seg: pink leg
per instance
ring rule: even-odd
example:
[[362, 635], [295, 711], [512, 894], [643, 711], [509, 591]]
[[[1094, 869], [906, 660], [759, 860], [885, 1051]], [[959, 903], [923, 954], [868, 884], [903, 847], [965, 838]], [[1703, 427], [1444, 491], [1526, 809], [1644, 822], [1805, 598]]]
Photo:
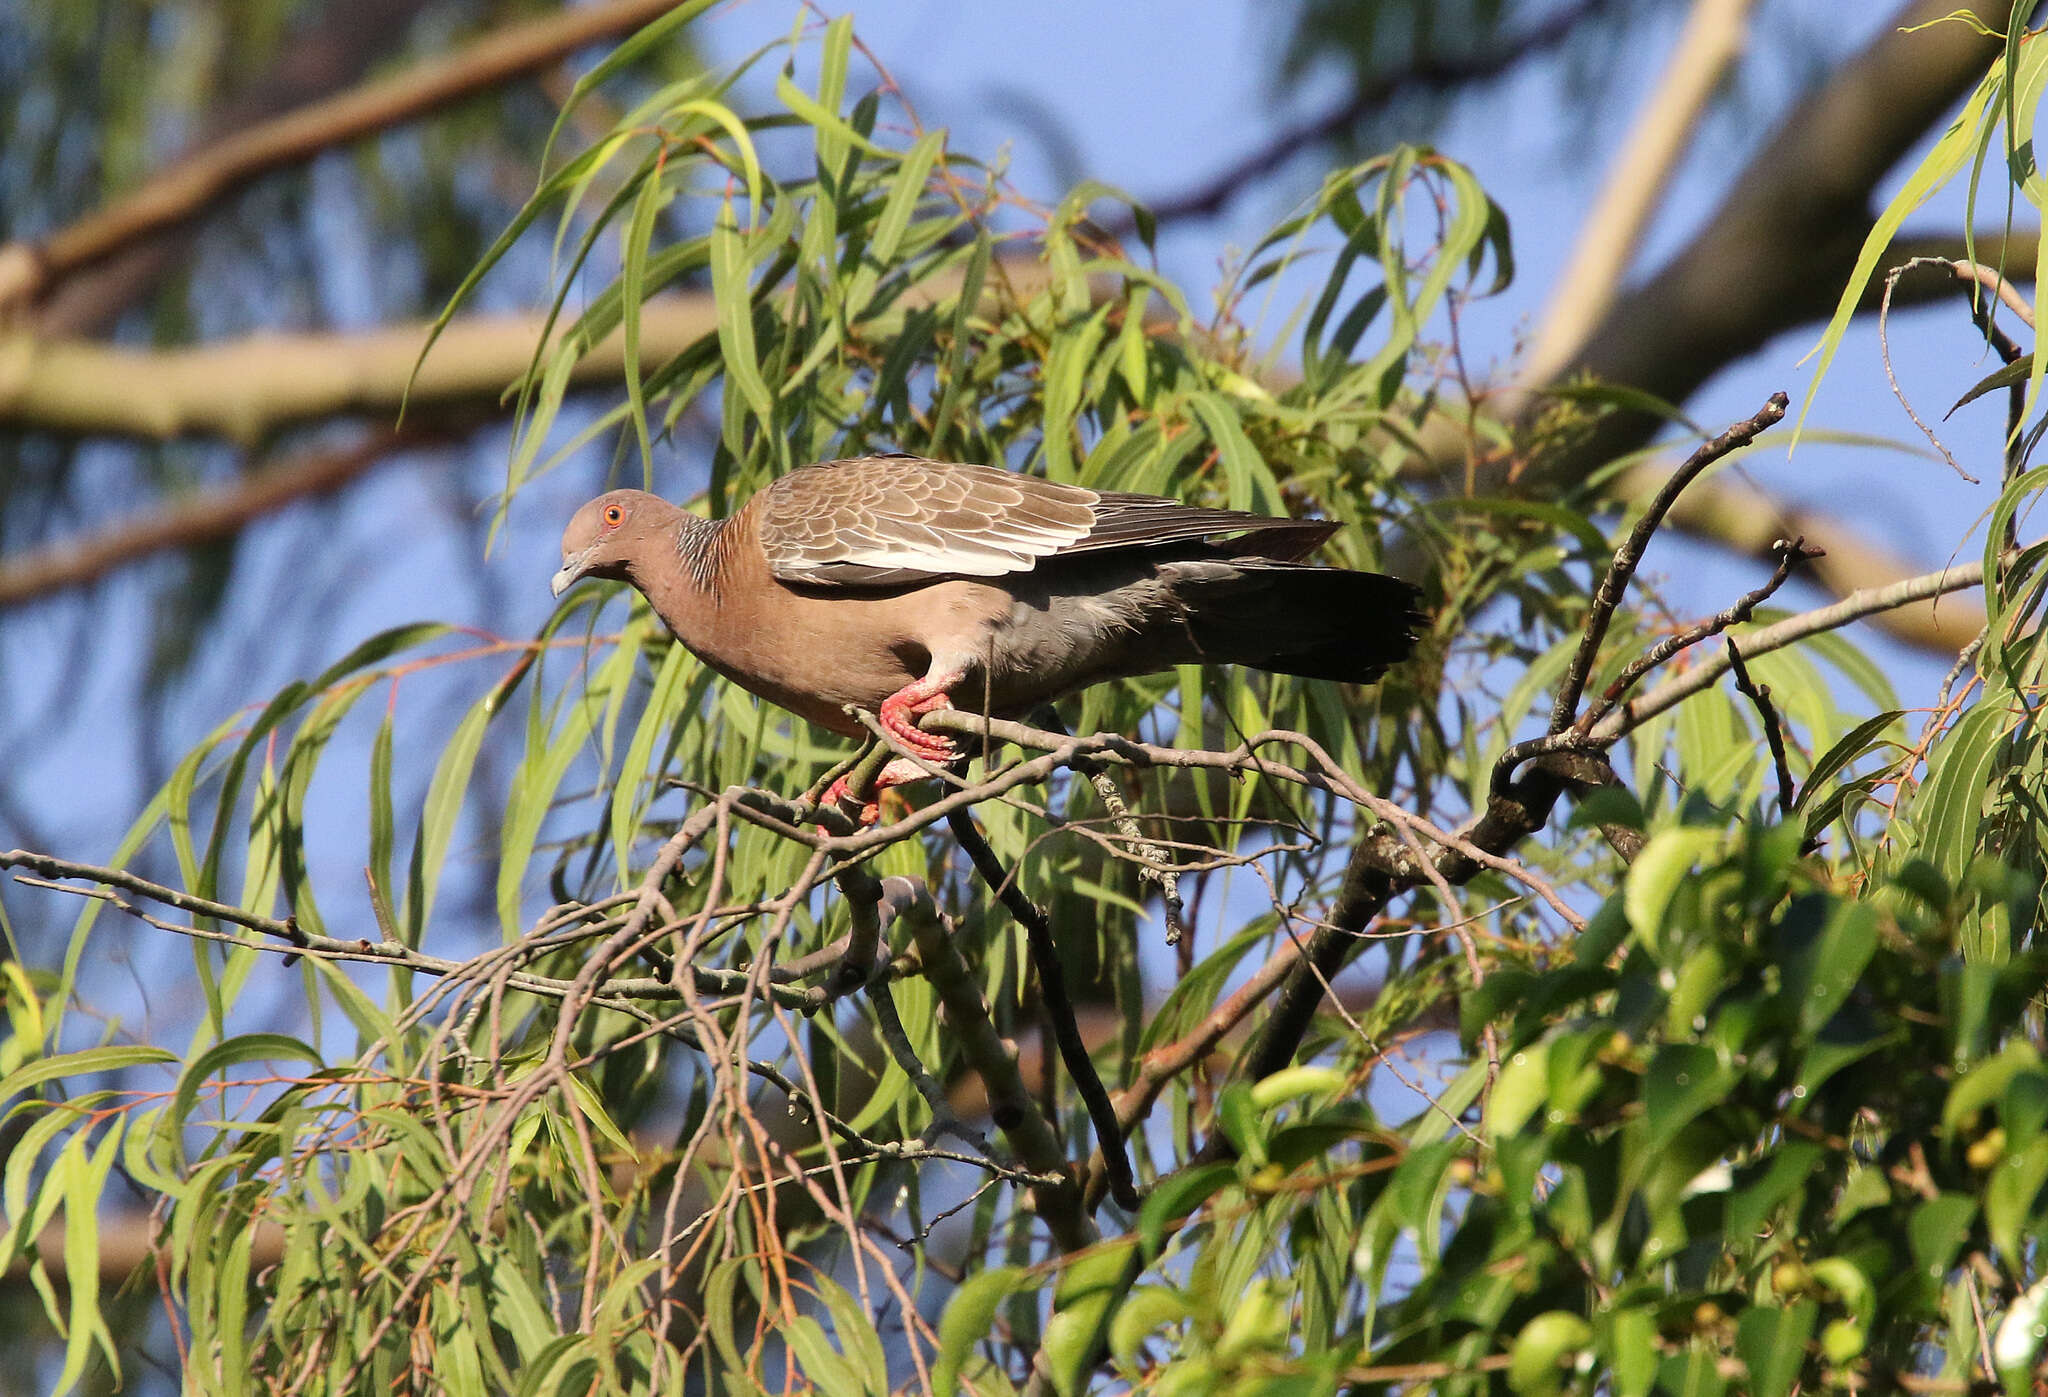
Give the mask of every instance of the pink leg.
[[916, 715], [952, 706], [949, 690], [965, 676], [961, 669], [940, 670], [935, 666], [931, 673], [884, 699], [878, 714], [881, 725], [909, 751], [936, 764], [950, 762], [956, 754], [955, 744], [945, 736], [924, 732], [915, 722]]
[[[896, 786], [929, 779], [928, 774], [914, 763], [898, 758], [884, 765], [862, 802], [857, 822], [863, 826], [874, 824], [879, 820], [879, 798], [883, 791]], [[855, 799], [855, 794], [848, 789], [846, 778], [842, 776], [829, 787], [821, 798], [821, 805], [831, 805]]]

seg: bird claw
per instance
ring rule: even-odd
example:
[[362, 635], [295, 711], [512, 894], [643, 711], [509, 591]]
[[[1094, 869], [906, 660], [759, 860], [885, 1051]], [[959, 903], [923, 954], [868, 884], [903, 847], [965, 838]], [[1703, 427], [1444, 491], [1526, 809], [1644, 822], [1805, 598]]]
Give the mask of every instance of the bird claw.
[[871, 826], [879, 821], [879, 800], [883, 792], [895, 787], [930, 779], [930, 774], [915, 763], [900, 757], [883, 764], [863, 796], [849, 788], [849, 776], [840, 776], [829, 786], [820, 800], [820, 806], [836, 805], [842, 802], [859, 802], [858, 824], [863, 827]]
[[[879, 820], [879, 797], [881, 789], [878, 781], [871, 791], [870, 797], [859, 801], [860, 808], [855, 822], [863, 828], [876, 824]], [[848, 788], [846, 776], [841, 776], [830, 785], [820, 799], [820, 806], [834, 806], [857, 799]]]
[[893, 696], [883, 702], [877, 715], [882, 728], [911, 754], [936, 765], [947, 765], [957, 757], [957, 746], [949, 736], [925, 732], [916, 722], [916, 714], [951, 707], [950, 696], [942, 693], [915, 702], [905, 701], [899, 696]]

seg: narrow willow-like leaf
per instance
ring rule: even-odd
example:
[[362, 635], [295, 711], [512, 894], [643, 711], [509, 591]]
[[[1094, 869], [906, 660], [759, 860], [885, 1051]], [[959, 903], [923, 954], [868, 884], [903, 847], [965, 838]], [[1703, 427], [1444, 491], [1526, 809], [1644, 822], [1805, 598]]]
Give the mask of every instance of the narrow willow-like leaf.
[[432, 912], [447, 853], [486, 726], [500, 707], [500, 692], [495, 689], [476, 701], [457, 725], [435, 766], [415, 829], [404, 909], [399, 916], [409, 945], [419, 945]]
[[[750, 267], [748, 242], [733, 223], [731, 205], [722, 206], [711, 237], [711, 267], [714, 294], [719, 308], [719, 337], [727, 378], [757, 416], [766, 421], [773, 411], [773, 398], [760, 371], [753, 330], [752, 297], [747, 278]], [[737, 454], [741, 445], [729, 442]]]
[[1983, 136], [2004, 88], [2005, 76], [2000, 66], [1994, 66], [1984, 77], [1942, 137], [1934, 145], [1882, 211], [1862, 245], [1848, 281], [1815, 350], [1808, 355], [1818, 360], [1794, 426], [1793, 441], [1795, 445], [1822, 378], [1830, 367], [1852, 317], [1867, 292], [1880, 259], [1908, 217], [1958, 174]]

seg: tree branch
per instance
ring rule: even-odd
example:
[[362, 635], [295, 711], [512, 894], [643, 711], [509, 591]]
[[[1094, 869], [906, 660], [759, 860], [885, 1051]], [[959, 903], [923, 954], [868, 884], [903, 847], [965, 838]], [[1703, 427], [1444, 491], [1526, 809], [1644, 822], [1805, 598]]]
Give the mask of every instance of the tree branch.
[[230, 538], [254, 520], [295, 501], [334, 492], [408, 447], [440, 439], [421, 432], [381, 432], [346, 450], [318, 453], [283, 465], [242, 476], [231, 483], [170, 502], [155, 513], [138, 516], [89, 537], [58, 543], [0, 560], [0, 610], [97, 581], [108, 574], [161, 551], [198, 546]]
[[[38, 342], [24, 335], [0, 342], [0, 425], [80, 435], [124, 436], [160, 440], [209, 435], [252, 447], [287, 427], [353, 414], [392, 422], [402, 401], [417, 409], [497, 408], [504, 391], [527, 371], [546, 324], [543, 314], [477, 316], [449, 325], [424, 363], [418, 359], [430, 327], [419, 321], [361, 334], [256, 335], [224, 343], [159, 351], [135, 350], [79, 341]], [[640, 363], [648, 371], [716, 330], [715, 307], [707, 294], [655, 298], [642, 311]], [[620, 382], [624, 366], [624, 337], [616, 332], [587, 353], [570, 374], [575, 385]]]
[[1322, 114], [1286, 128], [1254, 152], [1179, 195], [1149, 203], [1146, 208], [1158, 222], [1218, 215], [1242, 190], [1305, 151], [1343, 135], [1405, 91], [1445, 91], [1500, 76], [1527, 59], [1558, 47], [1588, 20], [1613, 7], [1613, 0], [1581, 0], [1490, 53], [1464, 57], [1426, 57], [1401, 70], [1361, 80], [1348, 100]]
[[1754, 0], [1696, 0], [1664, 72], [1608, 174], [1604, 188], [1575, 240], [1573, 255], [1551, 292], [1525, 360], [1523, 375], [1529, 382], [1546, 383], [1579, 351], [1611, 305], [1634, 257], [1651, 214], [1656, 210], [1712, 96], [1744, 50]]
[[269, 172], [307, 160], [322, 151], [424, 116], [442, 107], [554, 63], [599, 40], [638, 28], [674, 8], [678, 0], [609, 0], [494, 31], [456, 53], [241, 130], [161, 171], [124, 199], [37, 242], [0, 246], [0, 313], [45, 294], [60, 280], [142, 239], [176, 227], [203, 213], [215, 201]]
[[[423, 320], [360, 334], [261, 334], [222, 343], [159, 351], [117, 348], [75, 340], [42, 341], [27, 333], [0, 337], [0, 426], [160, 440], [211, 435], [246, 445], [258, 443], [285, 428], [351, 413], [391, 422], [404, 404], [409, 414], [481, 407], [497, 410], [507, 389], [526, 375], [548, 321], [536, 313], [464, 317], [448, 324], [423, 362], [419, 357], [432, 326]], [[641, 310], [639, 363], [648, 373], [717, 331], [716, 305], [708, 291], [656, 296]], [[624, 334], [617, 330], [586, 351], [567, 377], [571, 387], [623, 382]], [[903, 308], [937, 308], [957, 299], [963, 279], [959, 271], [930, 275], [897, 299]], [[1007, 259], [1003, 268], [1011, 293], [1028, 296], [1049, 282], [1045, 266], [1036, 260]]]
[[[1909, 0], [1863, 49], [1790, 113], [1733, 182], [1728, 195], [1679, 254], [1641, 285], [1622, 294], [1560, 374], [1632, 386], [1670, 402], [1683, 402], [1712, 375], [1787, 329], [1828, 315], [1873, 219], [1872, 204], [1879, 184], [1956, 102], [1969, 92], [1999, 49], [1962, 23], [1930, 23], [1958, 9], [1955, 0]], [[1537, 488], [1548, 492], [1650, 441], [1662, 420], [1645, 413], [1618, 412], [1605, 419], [1586, 440], [1542, 463]], [[1976, 0], [1962, 8], [1992, 29], [2004, 31], [2015, 0]], [[2019, 264], [1987, 247], [1978, 260]]]

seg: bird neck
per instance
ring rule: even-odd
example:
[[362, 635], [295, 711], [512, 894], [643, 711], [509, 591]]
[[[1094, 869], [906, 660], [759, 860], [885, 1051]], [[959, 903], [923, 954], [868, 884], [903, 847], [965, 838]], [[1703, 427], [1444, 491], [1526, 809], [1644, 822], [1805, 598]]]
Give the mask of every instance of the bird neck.
[[711, 520], [683, 511], [675, 526], [675, 552], [699, 591], [715, 593], [728, 530], [728, 520]]

